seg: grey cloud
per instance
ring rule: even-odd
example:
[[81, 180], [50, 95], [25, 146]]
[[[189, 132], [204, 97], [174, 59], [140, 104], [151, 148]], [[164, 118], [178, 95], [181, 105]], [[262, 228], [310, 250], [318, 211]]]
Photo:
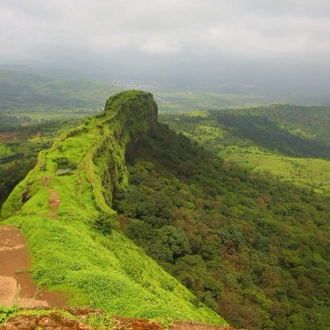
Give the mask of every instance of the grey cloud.
[[237, 67], [241, 68], [242, 76], [251, 77], [256, 70], [261, 71], [255, 75], [269, 75], [273, 63], [283, 63], [276, 68], [296, 66], [297, 70], [291, 70], [291, 74], [297, 74], [307, 57], [310, 64], [309, 68], [315, 67], [319, 71], [317, 64], [330, 65], [330, 2], [326, 0], [307, 1], [303, 0], [219, 0], [143, 0], [139, 1], [101, 0], [96, 2], [91, 0], [2, 0], [0, 6], [0, 41], [2, 46], [0, 50], [0, 62], [38, 60], [44, 63], [58, 63], [64, 65], [79, 65], [84, 69], [90, 65], [96, 70], [115, 67], [126, 71], [129, 66], [132, 71], [139, 72], [135, 67], [155, 73], [169, 72], [189, 76], [202, 71], [222, 73], [226, 70], [226, 76], [230, 77], [230, 69], [239, 78]]

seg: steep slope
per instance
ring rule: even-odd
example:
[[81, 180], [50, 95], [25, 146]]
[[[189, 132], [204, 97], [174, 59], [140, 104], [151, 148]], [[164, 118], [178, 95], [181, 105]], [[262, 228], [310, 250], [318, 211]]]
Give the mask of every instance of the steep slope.
[[86, 119], [82, 125], [61, 135], [49, 150], [43, 151], [39, 154], [37, 165], [14, 190], [2, 208], [2, 217], [5, 223], [18, 224], [26, 235], [33, 260], [32, 276], [38, 285], [66, 293], [71, 304], [102, 308], [113, 313], [128, 316], [166, 319], [186, 319], [218, 324], [227, 324], [221, 317], [200, 303], [196, 304], [196, 297], [164, 271], [129, 240], [113, 228], [118, 227], [117, 214], [111, 208], [112, 196], [125, 187], [128, 181], [125, 159], [125, 148], [130, 141], [136, 142], [151, 131], [157, 122], [157, 106], [150, 94], [137, 91], [128, 91], [114, 96], [107, 101], [105, 111], [99, 115]]
[[[120, 214], [121, 225], [126, 234], [194, 292], [196, 296], [223, 315], [234, 326], [250, 329], [329, 329], [330, 319], [330, 254], [329, 198], [315, 193], [310, 189], [300, 189], [288, 183], [283, 183], [269, 174], [261, 175], [240, 167], [229, 161], [222, 161], [206, 148], [213, 147], [218, 150], [222, 137], [216, 125], [206, 117], [175, 116], [173, 122], [182, 134], [176, 134], [165, 125], [148, 139], [130, 147], [127, 159], [130, 173], [130, 187], [122, 194], [118, 194], [113, 206]], [[204, 143], [203, 147], [183, 135], [194, 136], [196, 141]]]

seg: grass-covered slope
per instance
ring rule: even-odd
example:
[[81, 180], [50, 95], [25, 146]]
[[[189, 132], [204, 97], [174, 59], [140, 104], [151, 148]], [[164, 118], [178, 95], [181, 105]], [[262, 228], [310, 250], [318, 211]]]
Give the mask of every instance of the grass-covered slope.
[[[67, 293], [71, 304], [102, 308], [113, 313], [129, 316], [165, 319], [187, 319], [220, 324], [226, 324], [221, 317], [203, 305], [196, 303], [196, 297], [164, 271], [129, 240], [115, 230], [110, 230], [117, 227], [117, 215], [111, 208], [111, 202], [114, 194], [126, 187], [128, 180], [125, 162], [125, 152], [127, 144], [131, 141], [137, 141], [148, 133], [157, 122], [157, 106], [150, 94], [137, 91], [128, 91], [114, 96], [107, 101], [105, 111], [99, 115], [85, 120], [83, 124], [62, 134], [54, 143], [50, 149], [40, 152], [37, 165], [14, 190], [2, 208], [2, 218], [7, 223], [19, 224], [27, 237], [33, 260], [32, 276], [38, 285]], [[67, 170], [68, 174], [64, 175], [59, 174], [58, 169]]]

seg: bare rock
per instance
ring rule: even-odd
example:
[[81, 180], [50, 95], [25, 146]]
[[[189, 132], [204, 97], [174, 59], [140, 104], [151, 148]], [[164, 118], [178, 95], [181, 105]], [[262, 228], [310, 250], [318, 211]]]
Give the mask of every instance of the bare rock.
[[12, 317], [7, 320], [2, 326], [0, 330], [34, 330], [39, 327], [44, 330], [93, 330], [92, 328], [86, 325], [74, 320], [63, 316], [57, 312], [54, 312], [48, 315], [21, 315]]

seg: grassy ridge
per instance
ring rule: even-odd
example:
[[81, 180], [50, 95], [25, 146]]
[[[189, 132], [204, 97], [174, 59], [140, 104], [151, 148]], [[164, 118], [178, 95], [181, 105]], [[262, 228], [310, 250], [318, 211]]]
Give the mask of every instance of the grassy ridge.
[[[154, 318], [161, 320], [178, 319], [186, 319], [219, 324], [227, 324], [219, 315], [202, 305], [196, 303], [196, 297], [164, 271], [129, 240], [114, 230], [106, 236], [95, 229], [95, 220], [101, 215], [116, 226], [116, 214], [111, 208], [112, 194], [126, 185], [127, 177], [124, 157], [126, 144], [132, 139], [137, 141], [139, 137], [146, 134], [157, 118], [157, 107], [150, 94], [134, 91], [118, 95], [108, 100], [104, 113], [88, 119], [81, 125], [62, 134], [49, 150], [42, 151], [39, 155], [37, 165], [14, 190], [2, 208], [2, 218], [6, 218], [5, 223], [14, 223], [20, 225], [27, 237], [33, 260], [32, 276], [38, 285], [64, 292], [69, 296], [70, 303], [76, 305], [85, 305], [102, 308], [110, 312], [127, 316]], [[69, 167], [72, 171], [70, 175], [58, 176], [55, 171], [60, 167]], [[61, 202], [52, 209], [50, 202], [54, 195]]]

